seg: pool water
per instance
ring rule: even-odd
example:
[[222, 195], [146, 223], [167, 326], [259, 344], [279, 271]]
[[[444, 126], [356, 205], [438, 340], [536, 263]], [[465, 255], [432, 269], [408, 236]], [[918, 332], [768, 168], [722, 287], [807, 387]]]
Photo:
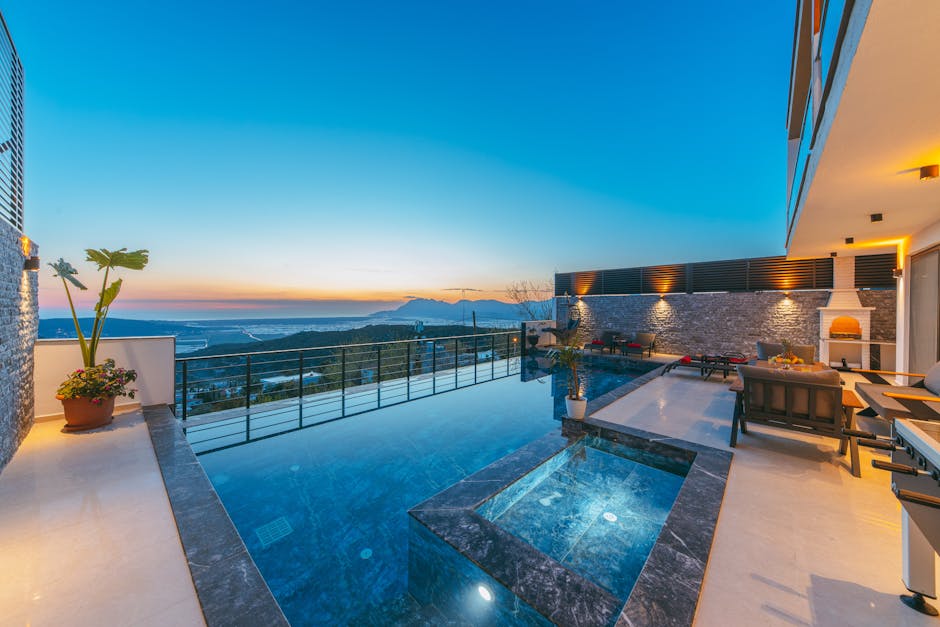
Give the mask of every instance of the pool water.
[[589, 437], [566, 449], [529, 474], [530, 480], [523, 479], [477, 508], [479, 513], [499, 526], [527, 542], [573, 571], [602, 587], [625, 602], [669, 514], [688, 470], [687, 465], [594, 437]]
[[[558, 427], [549, 379], [524, 383], [511, 377], [414, 401], [272, 438], [202, 455], [199, 459], [257, 565], [288, 619], [295, 625], [373, 624], [405, 621], [423, 611], [408, 595], [408, 509], [456, 482]], [[622, 375], [606, 383], [619, 386], [634, 377]]]

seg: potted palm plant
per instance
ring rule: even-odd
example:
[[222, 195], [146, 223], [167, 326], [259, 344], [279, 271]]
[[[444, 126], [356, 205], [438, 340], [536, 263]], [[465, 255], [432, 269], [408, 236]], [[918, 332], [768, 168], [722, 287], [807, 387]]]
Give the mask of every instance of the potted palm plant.
[[102, 287], [94, 310], [95, 314], [90, 335], [86, 337], [81, 328], [75, 309], [69, 284], [80, 290], [88, 289], [75, 276], [79, 273], [71, 264], [60, 258], [57, 262], [49, 264], [55, 272], [54, 276], [61, 279], [67, 296], [81, 352], [84, 367], [71, 373], [57, 390], [57, 398], [62, 401], [66, 422], [65, 430], [74, 431], [96, 428], [109, 423], [112, 419], [115, 397], [120, 396], [134, 397], [134, 390], [128, 389], [126, 385], [136, 380], [136, 371], [116, 367], [114, 360], [108, 358], [102, 365], [97, 363], [97, 350], [109, 309], [119, 294], [124, 279], [118, 279], [108, 284], [111, 271], [117, 268], [140, 270], [145, 267], [149, 259], [147, 250], [128, 251], [124, 248], [114, 251], [103, 249], [86, 249], [86, 260], [97, 265], [99, 272], [104, 270]]
[[581, 420], [585, 414], [587, 401], [581, 393], [581, 383], [578, 368], [582, 358], [582, 354], [575, 346], [566, 345], [554, 351], [553, 356], [553, 361], [567, 369], [567, 393], [565, 399], [567, 416], [572, 419]]

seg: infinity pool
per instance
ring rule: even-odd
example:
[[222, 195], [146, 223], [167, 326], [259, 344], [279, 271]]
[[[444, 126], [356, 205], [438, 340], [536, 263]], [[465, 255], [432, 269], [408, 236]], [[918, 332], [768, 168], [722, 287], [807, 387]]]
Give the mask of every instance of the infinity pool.
[[[288, 619], [295, 625], [382, 624], [406, 621], [428, 612], [408, 594], [408, 509], [522, 446], [558, 428], [550, 378], [525, 383], [511, 377], [426, 398], [237, 447], [201, 455], [199, 459], [252, 556]], [[593, 377], [598, 385], [587, 392], [593, 398], [641, 374]]]

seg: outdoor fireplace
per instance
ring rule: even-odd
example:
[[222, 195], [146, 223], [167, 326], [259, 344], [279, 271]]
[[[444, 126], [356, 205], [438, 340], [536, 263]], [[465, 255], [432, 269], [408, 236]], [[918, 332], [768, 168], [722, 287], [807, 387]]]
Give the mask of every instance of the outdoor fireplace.
[[862, 328], [859, 320], [852, 316], [845, 315], [834, 318], [829, 329], [829, 337], [834, 339], [862, 340]]
[[855, 280], [854, 257], [839, 257], [834, 260], [834, 288], [825, 307], [819, 308], [820, 317], [819, 334], [819, 351], [820, 361], [834, 367], [845, 364], [858, 368], [869, 368], [871, 361], [870, 341], [871, 335], [871, 312], [874, 307], [863, 307], [854, 286]]

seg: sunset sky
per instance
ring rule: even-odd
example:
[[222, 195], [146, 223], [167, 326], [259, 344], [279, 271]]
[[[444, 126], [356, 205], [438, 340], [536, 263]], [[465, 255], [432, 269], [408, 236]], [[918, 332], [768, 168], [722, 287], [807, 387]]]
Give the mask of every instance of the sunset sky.
[[[112, 316], [154, 318], [350, 315], [390, 308], [412, 295], [457, 300], [453, 287], [475, 287], [472, 297], [501, 297], [506, 284], [517, 279], [549, 280], [554, 272], [782, 254], [785, 198], [785, 113], [793, 13], [791, 3], [673, 3], [512, 1], [258, 2], [2, 0], [2, 8], [26, 71], [26, 232], [39, 246], [44, 263], [62, 257], [81, 267], [82, 277], [97, 289], [98, 278], [81, 261], [84, 247], [148, 248], [153, 262], [144, 272], [130, 274]], [[39, 301], [43, 318], [64, 314], [62, 289], [44, 265]]]

